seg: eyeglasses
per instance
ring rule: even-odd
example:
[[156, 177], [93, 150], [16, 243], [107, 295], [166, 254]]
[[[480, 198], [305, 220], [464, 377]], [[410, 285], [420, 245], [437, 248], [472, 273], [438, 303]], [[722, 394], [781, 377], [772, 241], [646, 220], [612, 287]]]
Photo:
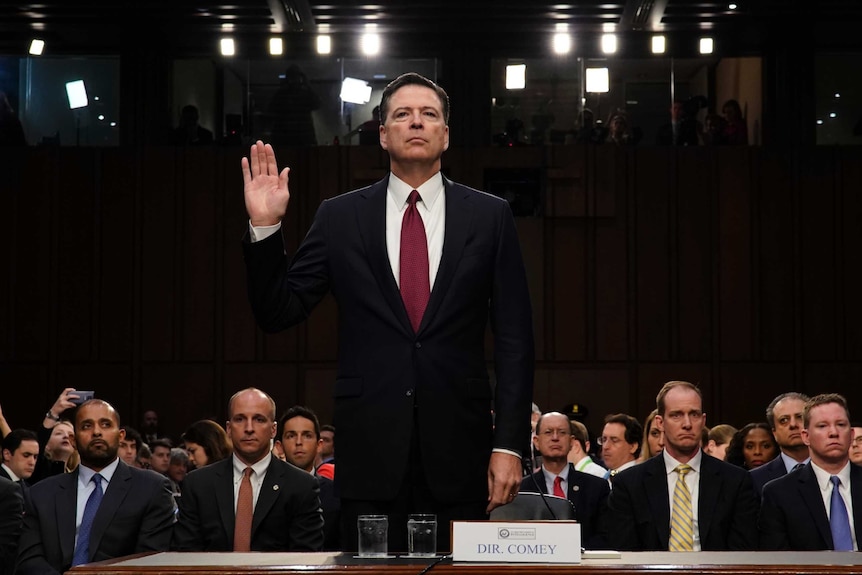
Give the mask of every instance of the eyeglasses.
[[611, 437], [603, 436], [596, 439], [599, 446], [610, 445], [615, 446], [619, 444], [624, 440], [618, 437]]
[[685, 412], [677, 411], [671, 412], [664, 416], [666, 418], [673, 422], [679, 423], [683, 421], [687, 417], [693, 422], [698, 422], [704, 417], [704, 413], [702, 411], [692, 410], [694, 411]]
[[855, 437], [853, 440], [853, 445], [862, 445], [862, 436], [858, 437]]
[[557, 429], [544, 429], [540, 434], [544, 436], [549, 438], [555, 435], [555, 434], [562, 439], [567, 437], [571, 435], [571, 432], [569, 430]]

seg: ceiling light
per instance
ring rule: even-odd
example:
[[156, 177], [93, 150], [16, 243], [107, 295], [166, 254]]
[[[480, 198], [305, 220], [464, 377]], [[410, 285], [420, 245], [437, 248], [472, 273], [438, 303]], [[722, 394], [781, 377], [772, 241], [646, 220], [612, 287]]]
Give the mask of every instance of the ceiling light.
[[85, 86], [83, 80], [74, 80], [76, 81], [67, 82], [65, 86], [66, 86], [67, 95], [70, 109], [75, 109], [85, 107], [88, 105], [88, 100]]
[[816, 122], [817, 125], [823, 125], [824, 121], [821, 119], [817, 119]]
[[570, 52], [571, 48], [571, 36], [567, 33], [556, 33], [553, 37], [553, 49], [556, 54], [566, 54]]
[[511, 90], [524, 89], [526, 84], [526, 64], [519, 64], [517, 65], [507, 65], [506, 70], [506, 89]]
[[380, 38], [378, 34], [374, 33], [366, 33], [362, 35], [361, 42], [362, 52], [366, 55], [375, 55], [379, 53], [380, 49]]
[[317, 35], [316, 45], [318, 54], [331, 54], [331, 37], [328, 35]]
[[661, 54], [665, 53], [666, 49], [666, 40], [665, 36], [661, 35], [653, 35], [651, 41], [651, 47], [652, 53], [657, 54]]
[[586, 68], [586, 91], [590, 93], [605, 93], [609, 91], [609, 72], [608, 68]]
[[837, 117], [837, 113], [833, 112], [830, 112], [829, 117], [831, 118], [835, 118]]
[[43, 51], [45, 44], [43, 40], [39, 39], [33, 39], [30, 44], [29, 53], [36, 56], [41, 55]]
[[231, 56], [235, 55], [235, 46], [233, 38], [222, 38], [220, 42], [220, 48], [222, 56]]
[[736, 10], [738, 6], [737, 5], [736, 3], [731, 3], [728, 5], [728, 9], [731, 10]]
[[276, 37], [272, 37], [269, 41], [269, 50], [271, 55], [275, 56], [283, 54], [283, 42], [282, 38]]
[[612, 34], [603, 34], [601, 38], [601, 48], [603, 53], [608, 54], [615, 53], [617, 49], [617, 39], [616, 35]]
[[709, 37], [705, 37], [700, 39], [699, 44], [699, 50], [701, 54], [712, 54], [714, 49], [714, 42], [713, 38]]
[[837, 93], [834, 94], [834, 98], [838, 99], [839, 97], [840, 99], [840, 93], [835, 92]]

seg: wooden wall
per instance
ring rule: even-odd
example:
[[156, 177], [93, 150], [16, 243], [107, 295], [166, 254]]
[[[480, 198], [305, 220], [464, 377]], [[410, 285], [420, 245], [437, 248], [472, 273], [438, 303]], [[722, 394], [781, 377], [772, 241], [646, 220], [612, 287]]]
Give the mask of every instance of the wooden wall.
[[[703, 386], [708, 422], [741, 424], [761, 418], [768, 400], [782, 391], [842, 392], [862, 417], [862, 403], [862, 150], [855, 148], [766, 149], [756, 148], [696, 149], [551, 147], [453, 149], [443, 158], [446, 174], [481, 189], [486, 167], [541, 167], [546, 176], [542, 200], [544, 216], [518, 219], [534, 306], [537, 353], [535, 400], [544, 411], [576, 401], [590, 408], [589, 426], [597, 428], [606, 412], [626, 411], [642, 419], [654, 405], [656, 390], [668, 379], [687, 379]], [[190, 421], [208, 416], [224, 419], [226, 398], [237, 389], [254, 384], [272, 393], [281, 410], [298, 401], [316, 409], [324, 423], [330, 419], [335, 350], [336, 309], [327, 299], [304, 326], [269, 337], [256, 328], [247, 303], [240, 240], [246, 225], [239, 160], [244, 149], [121, 148], [69, 148], [5, 150], [0, 158], [0, 403], [12, 425], [34, 427], [63, 386], [95, 390], [135, 426], [143, 409], [157, 409], [168, 433], [179, 434]], [[291, 200], [285, 235], [290, 252], [298, 245], [321, 200], [375, 180], [385, 174], [387, 159], [382, 151], [355, 147], [325, 147], [308, 150], [280, 150], [279, 159], [291, 166]]]

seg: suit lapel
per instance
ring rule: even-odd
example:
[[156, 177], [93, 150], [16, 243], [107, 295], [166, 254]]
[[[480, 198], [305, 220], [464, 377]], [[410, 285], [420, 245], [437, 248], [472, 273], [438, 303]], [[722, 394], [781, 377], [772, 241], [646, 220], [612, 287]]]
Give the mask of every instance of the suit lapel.
[[569, 463], [569, 467], [567, 479], [568, 486], [567, 493], [567, 497], [572, 504], [574, 505], [576, 513], [580, 509], [579, 502], [580, 491], [581, 487], [576, 483], [577, 473], [572, 463]]
[[58, 528], [60, 548], [64, 564], [69, 566], [73, 559], [76, 530], [77, 489], [79, 474], [77, 469], [73, 473], [64, 474], [58, 484], [58, 489], [55, 501], [56, 519]]
[[386, 244], [386, 221], [388, 176], [360, 193], [364, 201], [358, 203], [357, 210], [357, 223], [367, 256], [369, 265], [375, 277], [387, 303], [405, 330], [412, 334], [413, 330], [406, 312], [395, 277], [392, 272]]
[[419, 334], [432, 321], [450, 286], [461, 258], [468, 235], [471, 220], [473, 216], [473, 204], [469, 200], [469, 194], [466, 190], [460, 189], [451, 181], [443, 176], [445, 199], [446, 197], [444, 242], [440, 264], [428, 305], [419, 329]]
[[853, 516], [855, 535], [858, 548], [862, 549], [862, 536], [859, 535], [862, 533], [862, 468], [852, 463], [850, 467], [851, 499], [852, 502], [860, 502], [853, 505]]
[[720, 472], [720, 467], [716, 465], [714, 460], [705, 454], [702, 454], [700, 479], [698, 489], [698, 523], [701, 549], [707, 539], [715, 512], [715, 508], [718, 503], [723, 484], [723, 478]]
[[817, 530], [825, 542], [832, 548], [833, 544], [831, 530], [823, 500], [815, 474], [810, 463], [795, 473], [799, 494], [804, 504], [808, 509]]
[[279, 465], [280, 461], [273, 457], [263, 481], [254, 510], [252, 529], [252, 541], [263, 520], [271, 510], [278, 498], [282, 487], [283, 477], [283, 468]]
[[233, 541], [235, 522], [234, 488], [233, 465], [233, 457], [230, 456], [225, 459], [213, 465], [218, 465], [216, 472], [216, 480], [214, 486], [218, 510], [221, 520], [221, 524], [225, 530], [226, 539], [229, 543], [229, 548], [233, 550]]
[[95, 555], [94, 551], [99, 548], [103, 535], [110, 525], [116, 512], [130, 491], [132, 481], [130, 469], [120, 460], [114, 473], [94, 518], [90, 538], [90, 547], [88, 556], [91, 561]]
[[668, 494], [667, 478], [664, 465], [664, 457], [656, 456], [639, 465], [644, 465], [644, 489], [647, 499], [647, 503], [655, 520], [655, 526], [661, 548], [667, 549], [669, 543], [670, 505]]

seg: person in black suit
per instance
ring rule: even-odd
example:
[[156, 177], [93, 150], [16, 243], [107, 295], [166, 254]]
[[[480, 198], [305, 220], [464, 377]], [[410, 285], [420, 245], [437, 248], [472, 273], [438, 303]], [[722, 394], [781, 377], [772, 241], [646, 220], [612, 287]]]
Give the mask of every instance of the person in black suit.
[[602, 478], [578, 471], [566, 459], [574, 441], [572, 430], [573, 424], [566, 415], [558, 412], [550, 412], [542, 415], [537, 422], [534, 443], [542, 458], [542, 466], [537, 472], [523, 479], [520, 488], [520, 492], [538, 492], [559, 495], [554, 488], [556, 478], [560, 477], [560, 492], [572, 502], [575, 510], [575, 518], [581, 526], [581, 534], [582, 546], [587, 549], [602, 549], [607, 547], [607, 540], [601, 521], [607, 510], [607, 500], [610, 490], [608, 482]]
[[92, 523], [86, 562], [100, 561], [136, 553], [168, 550], [175, 513], [173, 499], [166, 479], [148, 471], [131, 468], [118, 459], [119, 440], [123, 436], [117, 411], [105, 401], [93, 398], [79, 407], [75, 417], [75, 439], [82, 463], [74, 472], [45, 478], [31, 488], [33, 510], [26, 513], [19, 549], [16, 571], [20, 575], [61, 573], [73, 566], [73, 557], [79, 537], [85, 503], [97, 488], [93, 480], [95, 473], [101, 474], [104, 495]]
[[287, 462], [313, 475], [319, 483], [321, 504], [324, 520], [324, 550], [339, 550], [340, 516], [340, 501], [334, 492], [334, 480], [317, 474], [314, 465], [319, 448], [322, 444], [319, 421], [314, 411], [303, 406], [293, 406], [284, 413], [279, 420], [276, 447], [281, 450]]
[[780, 451], [779, 456], [764, 464], [750, 471], [758, 497], [762, 495], [763, 486], [770, 481], [783, 476], [807, 463], [809, 459], [809, 450], [802, 437], [804, 404], [810, 398], [803, 394], [795, 392], [788, 392], [780, 395], [772, 400], [766, 410], [766, 417]]
[[33, 474], [40, 456], [40, 448], [37, 433], [24, 429], [14, 429], [2, 439], [2, 465], [0, 465], [0, 476], [13, 481], [20, 489], [25, 502], [25, 510], [31, 506], [30, 486], [27, 482]]
[[758, 525], [761, 550], [786, 550], [801, 551], [832, 550], [838, 548], [830, 526], [834, 485], [830, 477], [835, 476], [840, 480], [839, 493], [845, 507], [851, 503], [854, 529], [850, 529], [850, 550], [858, 551], [862, 526], [862, 467], [849, 463], [849, 450], [854, 436], [846, 400], [838, 394], [823, 394], [811, 398], [805, 405], [803, 439], [809, 448], [810, 460], [803, 468], [767, 483], [764, 487]]
[[[230, 399], [226, 429], [234, 447], [233, 456], [188, 473], [185, 480], [171, 546], [175, 551], [319, 551], [323, 544], [323, 518], [320, 509], [318, 484], [314, 477], [271, 455], [270, 443], [276, 434], [275, 404], [271, 397], [258, 389], [249, 388], [238, 392]], [[238, 541], [236, 514], [243, 475], [245, 468], [251, 468], [250, 482], [254, 493], [253, 520], [246, 550]]]
[[[716, 551], [751, 550], [757, 547], [757, 502], [749, 472], [704, 454], [701, 449], [701, 439], [705, 418], [700, 390], [689, 382], [671, 381], [663, 386], [657, 397], [656, 423], [665, 435], [665, 446], [662, 453], [617, 475], [608, 501], [610, 509], [608, 531], [611, 545], [619, 550], [653, 551], [670, 549], [673, 494], [678, 480], [684, 480], [691, 498], [692, 522], [687, 528], [693, 533], [689, 551]], [[686, 474], [676, 470], [683, 463], [691, 468]]]
[[0, 575], [10, 575], [13, 571], [19, 538], [21, 534], [24, 509], [24, 504], [22, 495], [18, 485], [4, 477], [0, 477]]
[[[342, 503], [342, 543], [347, 550], [357, 549], [356, 516], [363, 513], [388, 514], [390, 551], [406, 550], [407, 513], [426, 512], [438, 515], [438, 551], [449, 550], [449, 520], [486, 518], [489, 510], [516, 497], [522, 477], [521, 455], [527, 455], [534, 361], [532, 314], [525, 271], [511, 209], [504, 200], [452, 182], [441, 174], [441, 158], [449, 143], [449, 102], [445, 91], [427, 78], [409, 72], [393, 80], [384, 90], [381, 102], [380, 144], [390, 155], [390, 174], [374, 185], [324, 201], [291, 263], [286, 257], [280, 226], [288, 204], [288, 167], [279, 172], [271, 145], [258, 141], [242, 161], [246, 205], [251, 227], [243, 243], [251, 305], [259, 326], [272, 333], [302, 322], [327, 293], [332, 293], [338, 306], [338, 364], [333, 422], [338, 430], [338, 472], [334, 481]], [[493, 332], [496, 385], [491, 384], [485, 361], [485, 335], [489, 322]], [[400, 244], [401, 233], [408, 237], [421, 228], [426, 240]], [[417, 294], [406, 305], [401, 292]]]

